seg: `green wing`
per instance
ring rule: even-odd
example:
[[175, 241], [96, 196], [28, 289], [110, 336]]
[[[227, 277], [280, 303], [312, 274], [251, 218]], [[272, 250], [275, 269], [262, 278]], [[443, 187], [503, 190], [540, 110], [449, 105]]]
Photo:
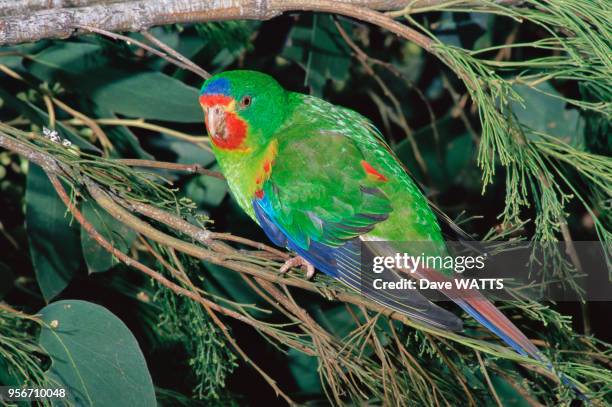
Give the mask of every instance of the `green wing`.
[[373, 229], [377, 223], [386, 220], [393, 209], [387, 196], [380, 188], [382, 183], [370, 177], [363, 167], [364, 156], [353, 141], [340, 132], [308, 126], [293, 126], [279, 141], [278, 154], [270, 178], [264, 187], [264, 192], [269, 201], [278, 222], [300, 247], [307, 248], [311, 239], [333, 247], [338, 246], [351, 239], [367, 233]]
[[[374, 300], [429, 325], [456, 330], [462, 327], [456, 316], [432, 303], [416, 291], [403, 291], [395, 294], [384, 291], [363, 291], [363, 287], [372, 286], [364, 279], [373, 278], [370, 273], [363, 274], [360, 269], [362, 250], [368, 248], [367, 236], [376, 229], [402, 229], [408, 222], [395, 226], [389, 223], [393, 214], [403, 209], [389, 197], [395, 190], [407, 189], [390, 177], [394, 173], [381, 162], [372, 160], [375, 166], [368, 163], [368, 152], [354, 135], [348, 136], [346, 132], [358, 124], [362, 134], [377, 143], [367, 122], [353, 122], [351, 126], [341, 126], [334, 114], [314, 115], [311, 108], [299, 113], [304, 116], [293, 122], [278, 135], [278, 151], [269, 179], [263, 184], [263, 194], [253, 201], [257, 220], [272, 240], [293, 250], [327, 274], [362, 292]], [[392, 278], [401, 279], [394, 272]]]

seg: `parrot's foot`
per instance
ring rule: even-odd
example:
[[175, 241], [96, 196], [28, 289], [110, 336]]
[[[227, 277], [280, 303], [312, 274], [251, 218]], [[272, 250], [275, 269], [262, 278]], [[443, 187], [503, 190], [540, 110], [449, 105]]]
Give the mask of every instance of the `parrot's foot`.
[[299, 256], [296, 256], [286, 261], [280, 269], [280, 273], [285, 273], [289, 271], [293, 267], [301, 267], [306, 273], [306, 279], [311, 280], [315, 273], [315, 269], [313, 265], [303, 258]]

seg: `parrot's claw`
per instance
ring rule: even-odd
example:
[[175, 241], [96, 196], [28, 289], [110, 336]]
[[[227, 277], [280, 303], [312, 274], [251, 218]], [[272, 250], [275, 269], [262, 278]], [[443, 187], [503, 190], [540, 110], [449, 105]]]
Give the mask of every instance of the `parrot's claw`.
[[301, 267], [306, 273], [306, 279], [311, 280], [315, 274], [315, 269], [313, 265], [303, 258], [299, 256], [296, 256], [286, 261], [280, 269], [280, 273], [285, 273], [289, 271], [293, 267]]

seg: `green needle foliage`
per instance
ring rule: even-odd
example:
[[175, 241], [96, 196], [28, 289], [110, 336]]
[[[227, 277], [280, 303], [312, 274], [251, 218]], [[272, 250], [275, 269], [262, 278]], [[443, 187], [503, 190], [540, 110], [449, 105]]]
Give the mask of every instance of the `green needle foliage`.
[[[197, 379], [194, 388], [194, 394], [197, 398], [220, 402], [227, 399], [224, 387], [229, 375], [233, 372], [236, 366], [236, 358], [223, 334], [200, 305], [183, 297], [177, 297], [175, 293], [163, 286], [157, 286], [154, 300], [159, 306], [162, 311], [160, 315], [158, 328], [163, 338], [167, 338], [183, 343], [186, 353], [191, 356], [188, 362]], [[184, 264], [190, 269], [199, 267], [197, 262], [185, 257], [178, 267]]]
[[46, 356], [44, 352], [33, 339], [37, 326], [36, 320], [7, 307], [1, 305], [0, 310], [0, 373], [2, 382], [6, 385], [18, 386], [23, 385], [39, 387], [50, 387], [53, 383], [45, 377]]

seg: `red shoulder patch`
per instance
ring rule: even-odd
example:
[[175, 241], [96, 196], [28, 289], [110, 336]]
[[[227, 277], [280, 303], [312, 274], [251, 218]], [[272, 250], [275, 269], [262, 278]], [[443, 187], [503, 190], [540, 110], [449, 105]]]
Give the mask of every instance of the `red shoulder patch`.
[[375, 179], [379, 181], [386, 182], [388, 181], [388, 178], [383, 175], [379, 172], [367, 162], [363, 160], [362, 159], [361, 164], [367, 174], [374, 177]]

